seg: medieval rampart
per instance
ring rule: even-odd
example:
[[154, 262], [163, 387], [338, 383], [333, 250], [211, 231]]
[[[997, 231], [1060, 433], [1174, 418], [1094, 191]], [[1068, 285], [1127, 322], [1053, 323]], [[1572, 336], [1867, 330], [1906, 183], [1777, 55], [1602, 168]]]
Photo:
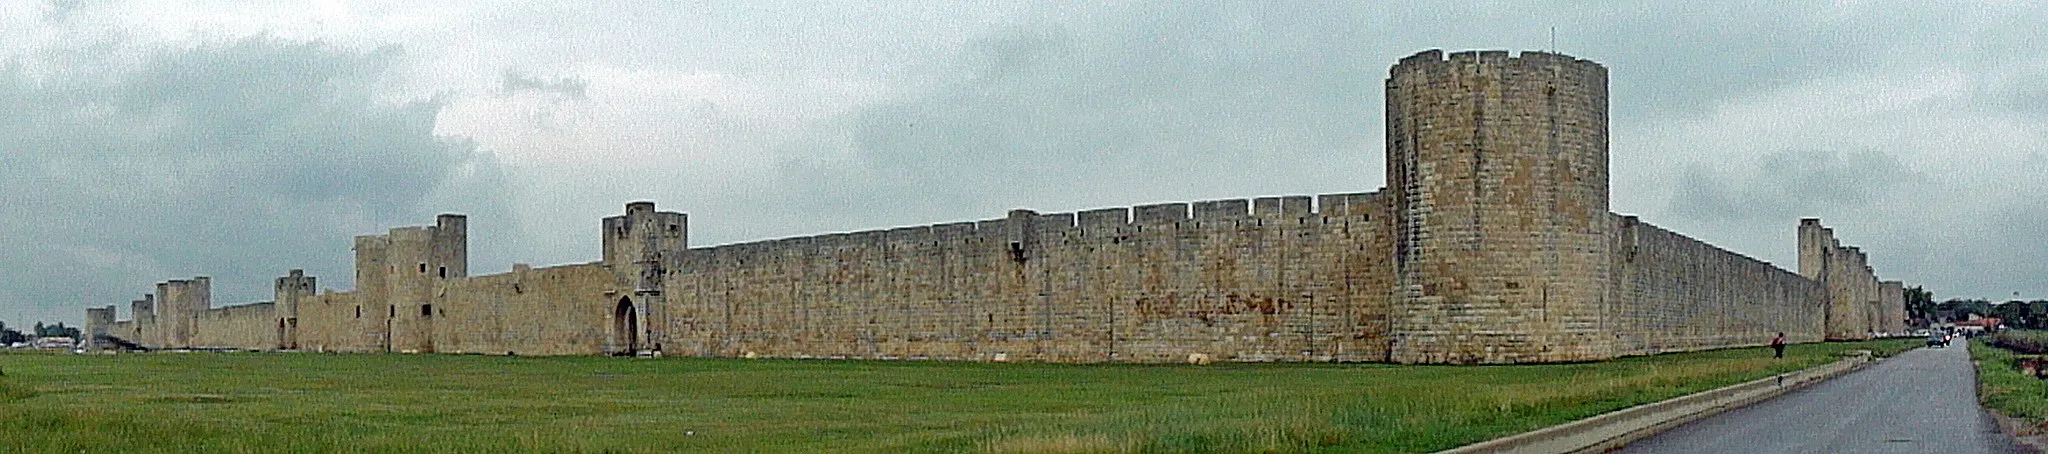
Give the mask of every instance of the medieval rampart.
[[432, 345], [435, 351], [457, 353], [582, 354], [601, 352], [610, 331], [605, 323], [611, 314], [606, 292], [617, 288], [611, 270], [595, 263], [534, 269], [519, 265], [513, 272], [472, 278], [449, 284], [432, 301], [433, 313], [402, 314], [434, 323]]
[[648, 350], [700, 356], [1088, 362], [1253, 361], [1383, 361], [1409, 363], [1512, 363], [1596, 360], [1625, 355], [1761, 344], [1780, 331], [1795, 341], [1860, 338], [1903, 329], [1902, 284], [1878, 281], [1863, 251], [1842, 245], [1815, 219], [1798, 226], [1798, 274], [1608, 211], [1607, 71], [1597, 63], [1555, 54], [1427, 51], [1402, 60], [1387, 78], [1387, 189], [1381, 192], [1171, 203], [1048, 214], [1016, 209], [1003, 218], [691, 248], [687, 215], [637, 201], [601, 223], [602, 252], [597, 262], [470, 277], [467, 267], [467, 217], [444, 213], [431, 224], [354, 237], [356, 290], [323, 291], [299, 270], [277, 279], [274, 302], [212, 309], [208, 278], [165, 282], [133, 304], [134, 321], [113, 321], [112, 307], [89, 314], [88, 329], [155, 347], [224, 347], [356, 352], [561, 354], [630, 354]]
[[1615, 216], [1607, 328], [1614, 334], [1616, 355], [1642, 354], [1761, 344], [1782, 331], [1793, 342], [1821, 341], [1823, 324], [1822, 289], [1814, 282], [1766, 263], [1645, 223], [1632, 216]]
[[1855, 246], [1845, 246], [1835, 237], [1834, 230], [1823, 226], [1818, 218], [1801, 219], [1798, 229], [1799, 262], [1800, 274], [1825, 288], [1824, 306], [1827, 339], [1866, 339], [1880, 332], [1900, 332], [1904, 330], [1903, 286], [1882, 285], [1868, 264], [1868, 255]]
[[194, 335], [189, 345], [197, 347], [214, 348], [262, 349], [272, 349], [277, 347], [276, 337], [278, 332], [273, 319], [275, 304], [270, 301], [250, 304], [203, 310], [196, 314]]
[[690, 250], [666, 284], [668, 313], [662, 315], [669, 350], [715, 356], [994, 359], [1061, 361], [1179, 361], [1194, 353], [1249, 360], [1384, 360], [1385, 303], [1382, 259], [1367, 254], [1382, 221], [1373, 215], [1380, 205], [1372, 194], [1324, 195], [1318, 212], [1306, 196], [1164, 204], [1052, 214], [1017, 211], [1002, 219], [788, 239]]

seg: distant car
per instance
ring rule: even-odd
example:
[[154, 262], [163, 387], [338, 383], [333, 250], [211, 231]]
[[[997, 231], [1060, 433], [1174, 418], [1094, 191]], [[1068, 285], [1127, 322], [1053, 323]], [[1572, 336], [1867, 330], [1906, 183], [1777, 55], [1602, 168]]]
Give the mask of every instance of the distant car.
[[1949, 341], [1948, 337], [1940, 334], [1935, 334], [1927, 337], [1927, 346], [1936, 348], [1945, 347], [1948, 345]]

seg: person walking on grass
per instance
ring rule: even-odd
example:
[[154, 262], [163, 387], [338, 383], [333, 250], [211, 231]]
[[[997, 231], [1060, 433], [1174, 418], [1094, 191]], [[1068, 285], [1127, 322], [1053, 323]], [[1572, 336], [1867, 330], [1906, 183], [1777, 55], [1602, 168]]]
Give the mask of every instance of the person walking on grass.
[[1784, 333], [1780, 332], [1770, 341], [1770, 346], [1774, 351], [1774, 358], [1783, 358], [1786, 346]]

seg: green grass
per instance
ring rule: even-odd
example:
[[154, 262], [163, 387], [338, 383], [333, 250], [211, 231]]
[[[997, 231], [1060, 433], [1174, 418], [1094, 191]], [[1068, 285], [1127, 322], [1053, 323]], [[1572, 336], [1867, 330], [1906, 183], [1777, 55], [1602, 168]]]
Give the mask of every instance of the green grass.
[[1765, 349], [1752, 348], [1631, 358], [1597, 363], [1523, 366], [1421, 366], [1312, 364], [1082, 365], [797, 360], [558, 358], [427, 355], [218, 354], [142, 354], [112, 355], [0, 354], [0, 452], [506, 452], [841, 451], [866, 452], [1165, 452], [1434, 451], [1832, 361], [1849, 349], [1905, 350], [1918, 340], [1793, 345], [1786, 360], [1772, 360]]
[[2037, 355], [2018, 355], [2009, 350], [1990, 346], [1978, 341], [1970, 341], [1968, 346], [1978, 371], [1979, 397], [1985, 406], [2010, 417], [2019, 418], [2039, 424], [2048, 418], [2048, 382], [2022, 373], [2018, 366], [2018, 358], [2023, 357], [2041, 357]]

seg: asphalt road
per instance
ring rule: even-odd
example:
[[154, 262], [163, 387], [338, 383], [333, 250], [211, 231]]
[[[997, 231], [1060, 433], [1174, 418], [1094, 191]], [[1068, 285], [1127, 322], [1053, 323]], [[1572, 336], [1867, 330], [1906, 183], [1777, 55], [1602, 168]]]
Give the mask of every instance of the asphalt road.
[[1961, 341], [1949, 347], [1914, 349], [1856, 372], [1756, 404], [1693, 422], [1634, 443], [1619, 451], [1625, 453], [2006, 453], [2021, 452], [1976, 402], [1974, 370]]

